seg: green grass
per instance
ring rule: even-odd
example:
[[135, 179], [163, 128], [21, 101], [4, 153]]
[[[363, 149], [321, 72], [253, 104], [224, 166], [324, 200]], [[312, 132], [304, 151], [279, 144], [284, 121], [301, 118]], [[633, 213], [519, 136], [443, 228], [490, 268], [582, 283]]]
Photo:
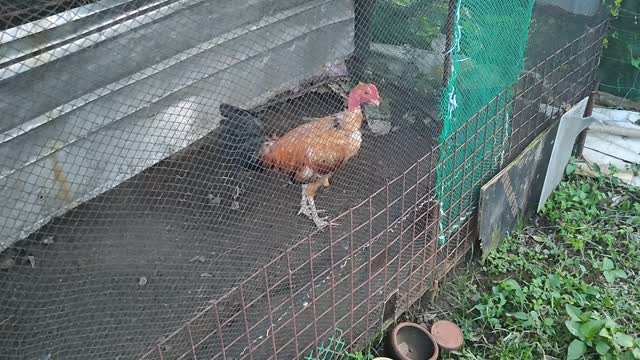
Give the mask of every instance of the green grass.
[[370, 360], [374, 359], [374, 355], [370, 353], [357, 352], [355, 353], [348, 353], [344, 355], [345, 356], [340, 359], [343, 360]]
[[489, 256], [479, 273], [470, 270], [444, 289], [444, 300], [449, 318], [457, 322], [465, 333], [466, 345], [459, 353], [447, 355], [453, 359], [540, 359], [546, 358], [571, 359], [640, 359], [640, 200], [640, 189], [622, 185], [614, 178], [602, 176], [596, 179], [573, 176], [561, 184], [532, 226], [524, 228], [504, 241], [498, 249]]
[[[465, 336], [465, 345], [460, 352], [440, 355], [444, 359], [640, 359], [640, 189], [620, 184], [615, 177], [584, 178], [573, 175], [575, 164], [568, 165], [568, 177], [558, 188], [547, 203], [542, 213], [503, 242], [482, 264], [471, 263], [441, 289], [439, 298], [420, 313], [414, 312], [415, 322], [429, 322], [435, 319], [451, 319], [461, 327]], [[346, 359], [363, 360], [373, 358], [365, 352], [347, 355]]]

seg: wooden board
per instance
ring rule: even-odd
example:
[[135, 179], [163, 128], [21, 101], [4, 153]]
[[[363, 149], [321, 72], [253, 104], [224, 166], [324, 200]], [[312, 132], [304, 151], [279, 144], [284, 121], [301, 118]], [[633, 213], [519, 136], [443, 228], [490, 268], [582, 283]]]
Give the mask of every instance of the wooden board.
[[500, 244], [501, 240], [514, 230], [520, 220], [528, 213], [536, 209], [545, 179], [548, 164], [558, 128], [556, 124], [541, 134], [512, 162], [480, 189], [479, 228], [482, 255], [483, 259]]

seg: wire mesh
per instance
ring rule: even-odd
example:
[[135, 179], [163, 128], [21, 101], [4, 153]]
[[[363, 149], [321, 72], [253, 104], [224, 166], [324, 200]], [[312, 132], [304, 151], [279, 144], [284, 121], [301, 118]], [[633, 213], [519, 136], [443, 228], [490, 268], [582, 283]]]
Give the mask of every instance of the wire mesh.
[[[200, 359], [204, 358], [281, 359], [331, 356], [364, 343], [425, 293], [468, 253], [475, 240], [475, 217], [468, 216], [454, 228], [440, 228], [441, 205], [434, 189], [442, 163], [440, 104], [443, 80], [447, 80], [447, 35], [453, 23], [452, 2], [439, 0], [296, 0], [233, 2], [206, 0], [118, 0], [84, 1], [45, 0], [4, 5], [0, 18], [0, 164], [0, 285], [0, 350], [7, 359]], [[553, 109], [579, 100], [588, 90], [597, 68], [605, 24], [600, 24], [559, 50], [483, 106], [444, 140], [474, 144], [473, 160], [487, 147], [500, 114], [511, 113], [508, 157], [516, 154], [562, 113]], [[331, 179], [331, 185], [317, 196], [317, 203], [337, 225], [318, 230], [312, 220], [296, 214], [301, 203], [301, 186], [276, 173], [253, 166], [260, 145], [314, 119], [344, 111], [350, 89], [359, 81], [376, 84], [382, 100], [379, 107], [365, 105], [360, 150]], [[477, 171], [487, 175], [500, 169], [500, 162], [484, 168], [481, 161], [469, 161], [452, 170], [459, 176], [445, 195], [458, 194], [450, 204], [460, 214], [471, 213], [475, 204], [460, 200], [474, 195], [482, 182]], [[219, 110], [222, 102], [251, 110], [242, 116], [222, 118]], [[348, 118], [338, 116], [324, 132], [304, 140], [310, 143], [344, 127]], [[440, 247], [436, 241], [440, 232], [447, 231], [448, 242]]]
[[[600, 74], [601, 80], [600, 88], [605, 92], [610, 93], [621, 98], [637, 102], [640, 98], [640, 26], [639, 22], [640, 14], [640, 3], [629, 1], [620, 3], [616, 2], [612, 7], [611, 11], [613, 18], [610, 23], [609, 33], [605, 41], [605, 47]], [[622, 106], [622, 101], [618, 100], [616, 105]]]
[[[452, 8], [454, 19], [452, 26], [452, 47], [446, 51], [451, 52], [450, 71], [441, 108], [444, 129], [441, 135], [443, 145], [442, 160], [442, 172], [439, 177], [438, 188], [443, 211], [442, 226], [445, 229], [465, 219], [469, 214], [457, 213], [457, 207], [450, 205], [462, 196], [464, 202], [470, 203], [475, 200], [465, 195], [472, 186], [473, 178], [464, 186], [457, 185], [465, 172], [477, 162], [484, 163], [477, 170], [475, 176], [480, 178], [483, 182], [489, 180], [490, 169], [501, 162], [509, 132], [509, 113], [506, 109], [499, 117], [489, 114], [492, 120], [484, 123], [487, 127], [467, 130], [474, 132], [485, 132], [482, 143], [468, 142], [465, 136], [449, 137], [456, 129], [467, 125], [468, 119], [490, 101], [502, 101], [504, 97], [494, 97], [517, 79], [523, 66], [529, 27], [534, 0], [511, 1], [507, 7], [499, 1], [492, 2], [472, 1], [458, 1]], [[441, 231], [441, 243], [447, 240], [448, 235], [447, 231]], [[505, 104], [494, 104], [494, 109], [503, 109]], [[465, 169], [459, 169], [461, 164], [465, 165]], [[475, 154], [475, 159], [470, 158], [470, 154]], [[455, 187], [459, 192], [450, 192]]]

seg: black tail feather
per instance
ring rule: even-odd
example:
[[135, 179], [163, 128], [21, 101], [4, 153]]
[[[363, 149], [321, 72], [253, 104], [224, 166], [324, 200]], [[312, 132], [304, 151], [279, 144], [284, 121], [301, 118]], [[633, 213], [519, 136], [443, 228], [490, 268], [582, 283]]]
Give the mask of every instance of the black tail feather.
[[257, 115], [251, 111], [247, 110], [225, 103], [220, 103], [219, 109], [220, 115], [227, 119], [242, 119], [245, 121], [253, 121], [257, 120], [260, 124], [261, 123]]
[[263, 123], [257, 115], [249, 111], [225, 103], [221, 103], [219, 109], [220, 114], [223, 118], [221, 125], [222, 127], [223, 155], [226, 161], [243, 167], [250, 170], [257, 171], [262, 169], [259, 163], [259, 153], [262, 146], [266, 139]]

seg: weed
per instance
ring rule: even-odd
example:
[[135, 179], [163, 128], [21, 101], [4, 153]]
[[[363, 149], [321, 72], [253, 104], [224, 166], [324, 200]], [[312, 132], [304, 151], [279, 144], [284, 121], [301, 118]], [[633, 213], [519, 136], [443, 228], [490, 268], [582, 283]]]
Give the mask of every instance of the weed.
[[355, 353], [346, 353], [342, 358], [342, 360], [370, 360], [374, 359], [374, 355], [373, 355], [369, 353], [357, 352]]
[[467, 276], [465, 282], [449, 285], [454, 291], [443, 289], [444, 297], [453, 297], [459, 306], [451, 309], [450, 315], [463, 328], [467, 344], [462, 351], [445, 356], [463, 359], [540, 359], [546, 356], [570, 359], [640, 359], [640, 315], [638, 311], [640, 299], [640, 224], [640, 189], [622, 184], [613, 175], [612, 169], [596, 178], [584, 178], [574, 175], [575, 165], [567, 167], [568, 179], [561, 183], [546, 205], [538, 221], [547, 225], [544, 229], [524, 228], [503, 241], [500, 247], [486, 258], [481, 276]]

